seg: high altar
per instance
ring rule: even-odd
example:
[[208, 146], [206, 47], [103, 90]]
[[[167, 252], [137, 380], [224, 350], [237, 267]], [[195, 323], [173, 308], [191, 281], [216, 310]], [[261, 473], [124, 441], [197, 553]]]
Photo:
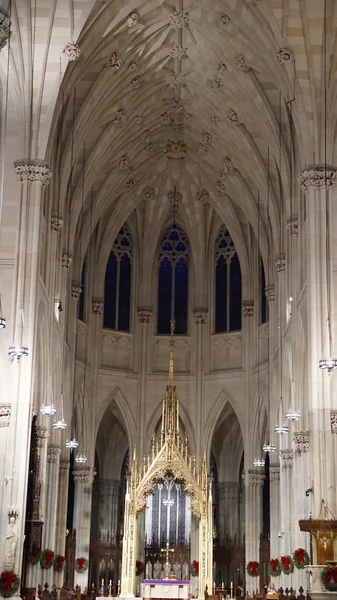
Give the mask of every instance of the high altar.
[[[198, 597], [203, 598], [206, 585], [212, 590], [212, 573], [213, 553], [212, 494], [207, 472], [206, 455], [202, 457], [200, 470], [197, 469], [195, 456], [190, 455], [187, 437], [181, 439], [179, 429], [179, 403], [174, 382], [174, 322], [171, 321], [171, 336], [169, 348], [169, 380], [163, 400], [161, 432], [159, 439], [153, 433], [150, 455], [143, 457], [141, 468], [138, 467], [136, 452], [134, 452], [130, 477], [125, 498], [125, 508], [121, 584], [121, 597], [136, 597], [136, 564], [138, 548], [138, 517], [146, 507], [147, 496], [153, 493], [156, 484], [163, 482], [165, 478], [169, 477], [183, 488], [184, 494], [190, 498], [190, 507], [199, 524], [199, 557]], [[168, 579], [156, 580], [145, 580], [142, 589], [142, 598], [188, 598], [190, 591], [189, 581], [170, 579], [166, 573]]]

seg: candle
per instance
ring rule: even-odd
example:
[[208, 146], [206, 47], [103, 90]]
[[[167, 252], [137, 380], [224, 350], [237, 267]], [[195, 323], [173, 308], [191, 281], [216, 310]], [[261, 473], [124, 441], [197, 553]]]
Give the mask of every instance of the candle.
[[110, 580], [109, 583], [110, 586], [112, 584], [112, 580]]
[[102, 579], [101, 585], [104, 586], [104, 579]]
[[224, 582], [222, 582], [221, 587], [223, 590], [224, 588]]
[[231, 582], [231, 588], [233, 588], [233, 582]]

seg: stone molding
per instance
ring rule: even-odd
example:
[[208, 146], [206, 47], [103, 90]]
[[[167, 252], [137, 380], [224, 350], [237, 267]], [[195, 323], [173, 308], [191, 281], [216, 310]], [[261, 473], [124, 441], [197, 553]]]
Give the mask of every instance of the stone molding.
[[138, 307], [137, 311], [139, 322], [139, 323], [144, 324], [150, 324], [151, 320], [152, 313], [152, 309], [149, 307]]
[[295, 443], [296, 449], [299, 452], [306, 452], [310, 450], [310, 431], [303, 431], [299, 432], [294, 432], [293, 437]]
[[47, 451], [47, 462], [50, 463], [56, 463], [61, 453], [61, 450], [59, 446], [53, 445], [49, 445]]
[[7, 13], [4, 9], [0, 7], [0, 51], [4, 48], [11, 35], [11, 21]]
[[187, 26], [189, 22], [189, 16], [187, 12], [180, 11], [182, 12], [178, 13], [177, 11], [173, 11], [170, 15], [170, 25], [172, 29], [181, 29]]
[[271, 285], [265, 288], [265, 293], [268, 303], [270, 303], [274, 301], [275, 299], [275, 285]]
[[275, 261], [276, 269], [278, 273], [285, 272], [286, 265], [285, 256], [284, 254], [279, 254], [275, 259]]
[[297, 235], [298, 233], [298, 229], [299, 225], [298, 216], [296, 215], [294, 215], [289, 218], [288, 218], [286, 223], [287, 229], [288, 234], [293, 235]]
[[208, 311], [206, 308], [195, 308], [193, 311], [194, 323], [197, 325], [204, 324], [202, 325], [206, 324]]
[[90, 467], [88, 466], [82, 466], [84, 467], [79, 467], [74, 469], [73, 472], [74, 481], [78, 483], [82, 483], [86, 484], [90, 482]]
[[293, 466], [293, 450], [290, 449], [280, 450], [280, 459], [282, 466], [283, 469], [290, 468], [294, 467]]
[[104, 306], [104, 300], [101, 298], [92, 298], [92, 314], [97, 315], [102, 315]]
[[331, 432], [333, 433], [337, 433], [337, 411], [332, 410], [331, 412], [330, 410], [330, 418]]
[[44, 186], [48, 186], [51, 176], [51, 172], [50, 168], [46, 162], [42, 160], [36, 159], [21, 159], [14, 161], [14, 172], [18, 181], [21, 182], [27, 181], [32, 182], [40, 182]]
[[281, 47], [283, 48], [280, 48], [277, 54], [277, 59], [281, 64], [285, 64], [290, 61], [291, 61], [292, 57], [292, 52], [289, 48], [285, 47]]
[[249, 318], [254, 316], [254, 301], [250, 300], [246, 301], [243, 301], [242, 304], [243, 317], [245, 318]]
[[57, 233], [57, 235], [60, 231], [62, 227], [64, 222], [63, 218], [64, 217], [57, 213], [52, 213], [51, 218], [51, 230]]
[[62, 253], [62, 267], [68, 269], [69, 269], [72, 263], [72, 257], [73, 259], [72, 253], [67, 250], [63, 250]]
[[4, 403], [0, 404], [0, 427], [7, 427], [10, 425], [11, 411], [11, 406], [12, 405]]
[[70, 463], [69, 462], [67, 459], [61, 459], [59, 465], [59, 476], [67, 477], [68, 475]]
[[79, 56], [80, 54], [80, 50], [79, 45], [71, 41], [67, 42], [63, 50], [63, 51], [67, 57], [71, 62], [76, 60]]
[[250, 67], [247, 65], [243, 56], [239, 56], [236, 60], [236, 70], [241, 73], [247, 73], [250, 71]]
[[37, 426], [36, 430], [37, 442], [37, 447], [40, 448], [44, 448], [46, 445], [49, 434], [47, 428], [46, 428], [42, 426]]
[[219, 497], [221, 500], [228, 499], [232, 499], [234, 500], [238, 498], [238, 496], [240, 489], [240, 484], [236, 482], [219, 482], [217, 488], [218, 486]]
[[77, 300], [79, 297], [82, 291], [82, 286], [80, 282], [73, 281], [72, 283], [71, 290], [71, 297]]
[[204, 189], [202, 189], [197, 192], [197, 199], [203, 204], [204, 204], [209, 201], [210, 196], [209, 195], [208, 191]]
[[265, 477], [264, 473], [256, 471], [248, 471], [248, 485], [252, 487], [262, 487], [264, 483]]
[[305, 168], [302, 172], [300, 176], [300, 184], [303, 191], [306, 192], [311, 188], [331, 187], [336, 185], [337, 181], [337, 171], [335, 167], [322, 165], [317, 165], [315, 166], [309, 166]]
[[237, 114], [234, 109], [230, 109], [227, 114], [227, 121], [230, 126], [234, 128], [238, 126], [239, 124], [238, 118]]
[[280, 481], [280, 465], [278, 464], [276, 465], [271, 465], [269, 470], [269, 474], [270, 482]]

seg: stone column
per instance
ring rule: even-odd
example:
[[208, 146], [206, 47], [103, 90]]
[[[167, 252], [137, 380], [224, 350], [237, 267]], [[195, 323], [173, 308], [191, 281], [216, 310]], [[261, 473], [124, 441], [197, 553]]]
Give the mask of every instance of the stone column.
[[196, 308], [193, 312], [196, 337], [195, 348], [196, 389], [196, 409], [197, 413], [196, 424], [196, 459], [198, 463], [201, 461], [201, 454], [203, 450], [201, 445], [203, 425], [205, 421], [204, 410], [205, 403], [204, 400], [204, 384], [205, 362], [205, 330], [207, 322], [207, 309], [203, 308]]
[[271, 464], [269, 469], [270, 487], [270, 556], [275, 557], [280, 556], [279, 540], [278, 535], [280, 531], [280, 464]]
[[146, 392], [146, 388], [148, 365], [148, 344], [150, 343], [152, 330], [151, 326], [152, 314], [152, 309], [148, 307], [139, 307], [137, 310], [139, 325], [138, 333], [139, 337], [138, 367], [139, 371], [138, 399], [137, 406], [137, 432], [138, 456], [141, 456], [149, 451], [149, 448], [144, 448], [145, 434], [144, 436], [145, 420]]
[[[91, 508], [92, 486], [92, 474], [89, 466], [83, 466], [79, 467], [75, 467], [73, 473], [75, 484], [74, 511], [74, 529], [76, 532], [76, 554], [75, 558], [84, 557], [89, 561], [90, 541]], [[74, 584], [81, 586], [82, 593], [88, 586], [88, 570], [83, 573], [75, 573]]]
[[[280, 451], [280, 467], [281, 465], [280, 476], [281, 502], [280, 507], [280, 532], [282, 537], [280, 537], [280, 556], [292, 554], [293, 548], [293, 499], [292, 495], [293, 485], [292, 479], [293, 463], [293, 449], [284, 449]], [[292, 584], [291, 575], [287, 575], [281, 574], [280, 579], [280, 583], [284, 588], [288, 587]], [[277, 558], [273, 556], [270, 558]]]
[[57, 516], [56, 536], [55, 545], [55, 549], [58, 554], [65, 554], [66, 523], [67, 519], [68, 492], [69, 474], [69, 459], [61, 459], [59, 463], [59, 478], [58, 493]]
[[0, 51], [5, 47], [11, 35], [11, 23], [8, 12], [4, 7], [0, 6]]
[[235, 482], [225, 482], [219, 483], [218, 490], [219, 488], [219, 493], [220, 539], [222, 543], [235, 543], [239, 541], [239, 484]]
[[[295, 432], [293, 436], [295, 448], [294, 456], [293, 477], [294, 498], [293, 507], [293, 517], [295, 528], [294, 542], [293, 545], [294, 549], [300, 548], [305, 548], [310, 556], [310, 538], [308, 534], [300, 531], [298, 523], [299, 519], [306, 519], [310, 518], [311, 510], [311, 502], [312, 494], [307, 492], [311, 487], [310, 460], [310, 431]], [[305, 590], [307, 585], [305, 570], [295, 569], [293, 575], [293, 586], [297, 591], [301, 585]]]
[[[56, 527], [58, 493], [59, 475], [59, 459], [61, 451], [59, 447], [55, 445], [49, 445], [47, 451], [47, 467], [46, 490], [46, 509], [43, 540], [44, 539], [43, 549], [52, 549], [55, 553]], [[53, 568], [45, 571], [44, 576], [50, 587], [54, 582], [55, 577]]]
[[[246, 532], [245, 543], [246, 565], [251, 561], [259, 561], [260, 539], [260, 535], [262, 531], [262, 489], [265, 478], [263, 473], [250, 470], [245, 478], [245, 502], [245, 524]], [[246, 590], [252, 596], [256, 586], [256, 579], [247, 574], [246, 581]]]

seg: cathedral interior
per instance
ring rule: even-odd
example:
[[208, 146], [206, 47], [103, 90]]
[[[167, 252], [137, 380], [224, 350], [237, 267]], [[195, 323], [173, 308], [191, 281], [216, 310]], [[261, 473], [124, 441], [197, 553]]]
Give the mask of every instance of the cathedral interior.
[[331, 0], [0, 0], [0, 539], [0, 595], [33, 599], [45, 585], [45, 599], [53, 588], [96, 596], [145, 597], [145, 581], [185, 581], [189, 597], [218, 599], [260, 593], [291, 589], [294, 597], [322, 600], [337, 591], [337, 398], [336, 394], [337, 274], [337, 2]]

